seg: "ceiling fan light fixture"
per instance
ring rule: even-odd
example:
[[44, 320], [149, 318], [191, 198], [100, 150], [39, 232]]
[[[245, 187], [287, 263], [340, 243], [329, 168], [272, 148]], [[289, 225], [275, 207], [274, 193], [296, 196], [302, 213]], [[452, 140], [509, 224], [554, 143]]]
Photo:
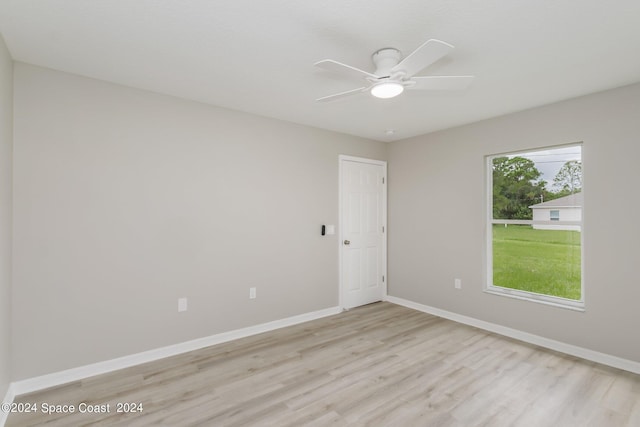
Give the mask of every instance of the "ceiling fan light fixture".
[[398, 82], [391, 81], [378, 84], [372, 87], [370, 93], [375, 97], [385, 99], [392, 98], [401, 94], [404, 90], [404, 86]]

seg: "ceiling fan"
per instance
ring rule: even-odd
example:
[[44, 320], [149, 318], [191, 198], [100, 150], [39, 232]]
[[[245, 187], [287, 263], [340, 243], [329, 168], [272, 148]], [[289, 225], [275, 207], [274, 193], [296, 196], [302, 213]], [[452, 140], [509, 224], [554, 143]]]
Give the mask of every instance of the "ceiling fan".
[[419, 47], [404, 59], [400, 51], [394, 48], [384, 48], [375, 52], [371, 57], [377, 69], [372, 73], [329, 59], [323, 60], [313, 64], [320, 68], [345, 75], [362, 78], [368, 82], [366, 86], [319, 98], [315, 101], [323, 102], [329, 101], [368, 91], [375, 97], [382, 98], [391, 98], [401, 94], [405, 88], [409, 90], [458, 90], [465, 89], [473, 80], [475, 76], [426, 76], [414, 77], [414, 75], [448, 54], [455, 47], [437, 39], [430, 39]]

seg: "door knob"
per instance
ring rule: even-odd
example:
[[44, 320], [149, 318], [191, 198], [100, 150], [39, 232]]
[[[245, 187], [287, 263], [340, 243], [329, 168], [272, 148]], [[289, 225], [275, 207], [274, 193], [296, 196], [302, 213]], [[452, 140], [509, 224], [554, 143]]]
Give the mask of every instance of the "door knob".
[[344, 245], [350, 245], [351, 242], [348, 240], [344, 240]]

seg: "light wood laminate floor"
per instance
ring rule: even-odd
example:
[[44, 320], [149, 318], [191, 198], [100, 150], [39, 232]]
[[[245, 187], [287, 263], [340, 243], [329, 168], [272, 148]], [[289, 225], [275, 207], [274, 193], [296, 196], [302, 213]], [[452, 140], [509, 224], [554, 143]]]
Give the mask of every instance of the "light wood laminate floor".
[[[79, 405], [83, 403], [109, 405], [111, 413], [62, 415], [10, 414], [7, 426], [45, 425], [50, 426], [109, 425], [136, 426], [342, 426], [568, 426], [640, 426], [640, 376], [575, 358], [389, 303], [377, 303], [318, 320], [242, 339], [20, 397], [17, 402]], [[114, 407], [119, 402], [142, 402], [143, 413], [117, 414]]]

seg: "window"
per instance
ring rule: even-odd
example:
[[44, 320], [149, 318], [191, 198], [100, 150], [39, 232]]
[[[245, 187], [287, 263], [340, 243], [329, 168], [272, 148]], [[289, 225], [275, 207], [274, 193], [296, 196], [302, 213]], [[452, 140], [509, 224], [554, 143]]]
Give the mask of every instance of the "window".
[[580, 310], [584, 310], [584, 296], [582, 266], [582, 220], [583, 200], [581, 144], [487, 156], [487, 203], [487, 274], [485, 291], [492, 293]]

